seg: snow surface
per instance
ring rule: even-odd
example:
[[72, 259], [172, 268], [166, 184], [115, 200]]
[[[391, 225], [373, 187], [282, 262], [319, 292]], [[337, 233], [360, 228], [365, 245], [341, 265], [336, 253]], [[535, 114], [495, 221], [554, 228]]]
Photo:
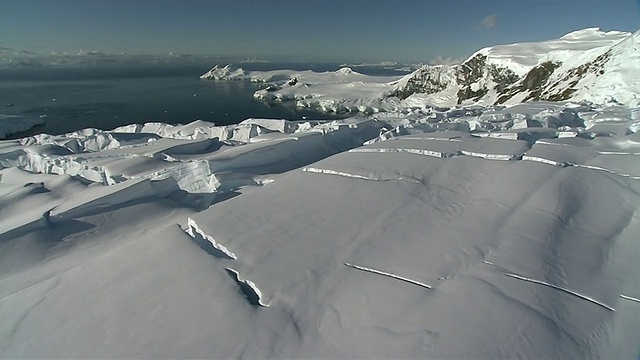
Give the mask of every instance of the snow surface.
[[0, 142], [0, 358], [637, 358], [640, 353], [640, 282], [640, 217], [640, 139], [637, 109], [620, 106], [598, 107], [584, 103], [529, 103], [511, 107], [470, 107], [414, 112], [384, 113], [335, 121], [296, 122], [271, 119], [252, 119], [222, 128], [200, 120], [183, 126], [154, 123], [127, 126], [110, 131], [88, 129], [58, 136], [42, 135]]
[[521, 76], [536, 65], [546, 61], [557, 61], [568, 62], [569, 68], [578, 63], [582, 57], [590, 57], [591, 53], [601, 54], [612, 46], [630, 36], [629, 32], [615, 31], [604, 32], [597, 28], [589, 28], [569, 33], [557, 39], [538, 42], [532, 42], [501, 45], [483, 48], [469, 57], [473, 58], [477, 54], [487, 55], [488, 63], [508, 67]]

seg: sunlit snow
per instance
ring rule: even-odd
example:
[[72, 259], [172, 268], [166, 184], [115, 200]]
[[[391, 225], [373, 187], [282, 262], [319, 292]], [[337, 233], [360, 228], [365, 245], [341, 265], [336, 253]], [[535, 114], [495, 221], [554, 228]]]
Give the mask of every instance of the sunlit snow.
[[[300, 122], [258, 118], [222, 128], [200, 121], [180, 127], [161, 124], [134, 125], [110, 131], [86, 130], [59, 136], [40, 136], [0, 142], [0, 274], [1, 349], [4, 357], [196, 357], [200, 358], [271, 357], [510, 358], [521, 356], [542, 358], [635, 357], [640, 347], [634, 334], [640, 332], [638, 266], [639, 142], [635, 124], [622, 107], [602, 108], [577, 104], [532, 103], [505, 110], [478, 109], [340, 120]], [[534, 127], [504, 125], [516, 119], [537, 119]], [[605, 113], [611, 133], [590, 120]]]
[[[62, 135], [41, 134], [0, 143], [0, 355], [4, 358], [484, 358], [638, 358], [640, 351], [640, 242], [640, 129], [637, 104], [606, 101], [534, 101], [506, 106], [483, 104], [405, 107], [356, 97], [364, 93], [382, 91], [398, 80], [372, 79], [345, 68], [331, 73], [272, 73], [282, 82], [274, 95], [303, 97], [303, 102], [340, 100], [343, 108], [366, 106], [361, 115], [335, 121], [248, 119], [236, 125], [221, 126], [198, 120], [182, 126], [159, 123], [134, 124], [107, 131], [90, 128]], [[211, 71], [250, 79], [262, 75], [217, 67]], [[594, 37], [595, 29], [566, 36], [564, 42]], [[357, 91], [345, 101], [340, 94], [352, 84]], [[322, 89], [320, 96], [307, 98], [314, 87]], [[625, 37], [617, 32], [603, 37]]]

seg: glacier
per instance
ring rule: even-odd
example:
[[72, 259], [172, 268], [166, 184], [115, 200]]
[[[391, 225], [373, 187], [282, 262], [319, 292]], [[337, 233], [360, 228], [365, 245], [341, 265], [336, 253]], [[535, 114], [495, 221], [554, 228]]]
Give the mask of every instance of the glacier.
[[508, 108], [474, 107], [419, 113], [390, 112], [331, 121], [295, 121], [250, 118], [237, 125], [220, 126], [199, 120], [182, 126], [154, 123], [131, 125], [108, 131], [90, 129], [54, 136], [44, 134], [0, 142], [0, 355], [9, 358], [49, 358], [53, 357], [166, 358], [630, 358], [638, 356], [640, 323], [638, 275], [640, 182], [640, 140], [635, 109], [619, 105], [601, 106], [585, 103], [531, 102]]

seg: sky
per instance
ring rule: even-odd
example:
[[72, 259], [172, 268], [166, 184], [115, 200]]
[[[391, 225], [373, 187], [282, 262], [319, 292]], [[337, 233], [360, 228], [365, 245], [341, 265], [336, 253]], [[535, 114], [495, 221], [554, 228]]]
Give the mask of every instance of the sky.
[[589, 27], [599, 27], [605, 30], [637, 31], [640, 27], [640, 0], [295, 0], [13, 0], [0, 0], [0, 47], [46, 54], [65, 51], [73, 53], [81, 49], [106, 53], [151, 54], [176, 53], [242, 56], [258, 58], [278, 57], [305, 61], [428, 62], [435, 58], [464, 58], [480, 48], [491, 45], [558, 38], [568, 32]]

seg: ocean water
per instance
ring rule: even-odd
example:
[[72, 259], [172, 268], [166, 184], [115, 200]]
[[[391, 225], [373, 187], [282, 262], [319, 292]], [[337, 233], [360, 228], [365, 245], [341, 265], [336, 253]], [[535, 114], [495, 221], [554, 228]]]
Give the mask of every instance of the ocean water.
[[[199, 119], [222, 125], [237, 123], [249, 117], [281, 118], [295, 120], [304, 119], [332, 119], [345, 117], [294, 108], [293, 104], [269, 105], [254, 100], [252, 95], [256, 90], [266, 85], [240, 81], [217, 81], [203, 80], [198, 77], [215, 64], [180, 64], [146, 65], [142, 64], [134, 66], [89, 67], [57, 69], [53, 68], [11, 69], [0, 71], [0, 114], [34, 117], [43, 117], [47, 123], [21, 135], [31, 135], [37, 133], [60, 134], [91, 127], [106, 130], [127, 124], [157, 121], [175, 124], [183, 124]], [[291, 69], [301, 70], [330, 71], [340, 68], [338, 64], [267, 63], [263, 64], [242, 64], [243, 69], [252, 70]], [[380, 69], [369, 69], [369, 73], [381, 73]], [[385, 73], [394, 73], [391, 69]]]

